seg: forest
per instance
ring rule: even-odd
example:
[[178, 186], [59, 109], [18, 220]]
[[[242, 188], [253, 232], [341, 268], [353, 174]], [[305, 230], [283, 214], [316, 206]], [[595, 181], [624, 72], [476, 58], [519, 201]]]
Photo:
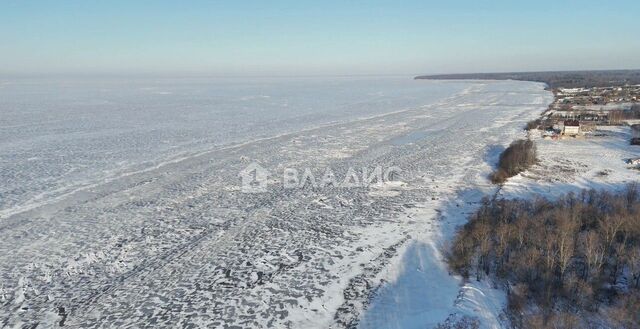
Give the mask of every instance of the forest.
[[605, 327], [626, 328], [640, 328], [640, 194], [637, 184], [629, 184], [619, 193], [591, 190], [567, 194], [555, 200], [540, 198], [529, 200], [484, 199], [481, 206], [459, 230], [447, 253], [447, 258], [451, 270], [469, 280], [490, 279], [508, 292], [507, 314], [514, 328], [548, 328], [552, 323], [554, 328], [577, 328], [592, 327], [596, 322]]
[[619, 86], [640, 84], [640, 70], [595, 70], [591, 71], [559, 71], [537, 72], [486, 73], [453, 74], [431, 75], [418, 76], [414, 79], [449, 80], [513, 80], [543, 82], [551, 89], [561, 88], [583, 88], [598, 87]]

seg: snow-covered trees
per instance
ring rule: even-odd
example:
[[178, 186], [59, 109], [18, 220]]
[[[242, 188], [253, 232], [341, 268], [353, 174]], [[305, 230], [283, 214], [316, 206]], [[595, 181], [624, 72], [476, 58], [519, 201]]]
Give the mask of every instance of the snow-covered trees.
[[623, 193], [613, 194], [608, 192], [584, 191], [577, 195], [568, 194], [552, 202], [544, 199], [530, 200], [493, 200], [485, 199], [482, 206], [458, 232], [448, 256], [449, 264], [454, 271], [466, 277], [482, 278], [487, 275], [503, 282], [510, 292], [510, 308], [520, 310], [527, 305], [537, 305], [527, 308], [527, 312], [511, 312], [527, 318], [515, 320], [525, 327], [536, 327], [535, 323], [564, 320], [573, 323], [573, 316], [585, 311], [609, 314], [613, 327], [630, 321], [636, 326], [640, 325], [637, 318], [640, 311], [640, 201], [637, 185], [628, 185]]

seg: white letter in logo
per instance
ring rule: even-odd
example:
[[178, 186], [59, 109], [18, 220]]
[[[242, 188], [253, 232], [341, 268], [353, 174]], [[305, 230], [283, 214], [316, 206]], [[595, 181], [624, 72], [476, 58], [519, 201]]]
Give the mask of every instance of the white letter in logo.
[[385, 171], [384, 179], [388, 182], [393, 181], [399, 178], [400, 174], [402, 171], [399, 167], [393, 166], [392, 166]]
[[379, 186], [383, 185], [383, 174], [382, 169], [380, 166], [376, 166], [370, 176], [367, 175], [368, 171], [367, 167], [363, 167], [362, 175], [363, 183], [362, 181], [363, 186], [368, 187], [372, 185], [375, 180], [375, 184]]
[[360, 184], [358, 176], [352, 167], [349, 167], [344, 179], [341, 184], [341, 187], [346, 188], [351, 188], [360, 187]]
[[334, 187], [338, 187], [338, 183], [335, 175], [331, 169], [330, 167], [327, 167], [321, 181], [321, 188], [324, 188], [330, 185]]
[[300, 180], [299, 188], [303, 188], [308, 182], [310, 183], [312, 188], [317, 188], [315, 178], [313, 174], [309, 168], [306, 168]]
[[284, 171], [284, 178], [283, 185], [285, 189], [291, 188], [295, 188], [299, 187], [298, 172], [295, 168], [286, 168]]

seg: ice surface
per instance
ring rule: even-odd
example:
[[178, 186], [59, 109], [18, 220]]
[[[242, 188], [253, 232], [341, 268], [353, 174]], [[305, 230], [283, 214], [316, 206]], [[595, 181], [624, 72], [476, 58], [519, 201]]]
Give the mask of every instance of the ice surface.
[[419, 106], [447, 97], [465, 88], [461, 83], [438, 84], [434, 83], [418, 84], [405, 77], [392, 79], [252, 79], [118, 80], [71, 80], [67, 81], [21, 80], [5, 83], [0, 90], [0, 178], [3, 183], [0, 187], [0, 216], [20, 211], [23, 207], [48, 201], [52, 198], [96, 182], [119, 177], [125, 173], [138, 171], [165, 161], [218, 147], [315, 127]]
[[[415, 81], [405, 78], [364, 78], [324, 79], [291, 79], [148, 81], [18, 81], [4, 84], [0, 96], [0, 320], [7, 326], [59, 323], [87, 327], [223, 327], [341, 327], [361, 323], [373, 327], [388, 327], [388, 318], [399, 324], [437, 323], [445, 319], [459, 294], [458, 280], [446, 274], [435, 248], [455, 228], [456, 220], [438, 221], [462, 192], [471, 200], [483, 192], [490, 167], [486, 157], [496, 145], [504, 146], [521, 133], [522, 124], [542, 111], [552, 97], [541, 84], [521, 82], [455, 82]], [[372, 188], [285, 189], [276, 183], [262, 194], [241, 193], [238, 173], [254, 160], [277, 175], [286, 167], [332, 168], [340, 176], [350, 167], [396, 166], [402, 169], [401, 184]], [[390, 285], [402, 286], [407, 281], [424, 297], [422, 304], [415, 294], [398, 300], [398, 305], [412, 305], [408, 313], [384, 299], [397, 293]], [[362, 312], [370, 305], [369, 310], [380, 310], [380, 318]], [[396, 270], [402, 258], [417, 257]], [[409, 274], [418, 268], [431, 275]]]

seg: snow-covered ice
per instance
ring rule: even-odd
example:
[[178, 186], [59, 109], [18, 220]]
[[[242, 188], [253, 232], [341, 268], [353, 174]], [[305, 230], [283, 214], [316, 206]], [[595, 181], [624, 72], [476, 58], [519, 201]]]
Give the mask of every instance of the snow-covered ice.
[[[359, 324], [364, 327], [423, 327], [440, 322], [456, 311], [474, 313], [492, 323], [496, 307], [487, 287], [461, 286], [458, 278], [449, 276], [439, 254], [439, 247], [465, 218], [456, 214], [471, 210], [482, 195], [493, 189], [485, 179], [500, 149], [522, 134], [523, 123], [539, 114], [553, 98], [541, 84], [509, 81], [416, 81], [404, 78], [229, 80], [59, 82], [17, 81], [0, 90], [0, 241], [0, 319], [5, 326], [61, 323], [85, 327], [268, 327], [339, 327]], [[402, 168], [401, 182], [373, 188], [286, 189], [274, 182], [265, 193], [249, 194], [240, 191], [238, 173], [254, 161], [278, 176], [286, 167], [319, 169], [332, 168], [338, 176], [353, 168], [381, 166]]]

